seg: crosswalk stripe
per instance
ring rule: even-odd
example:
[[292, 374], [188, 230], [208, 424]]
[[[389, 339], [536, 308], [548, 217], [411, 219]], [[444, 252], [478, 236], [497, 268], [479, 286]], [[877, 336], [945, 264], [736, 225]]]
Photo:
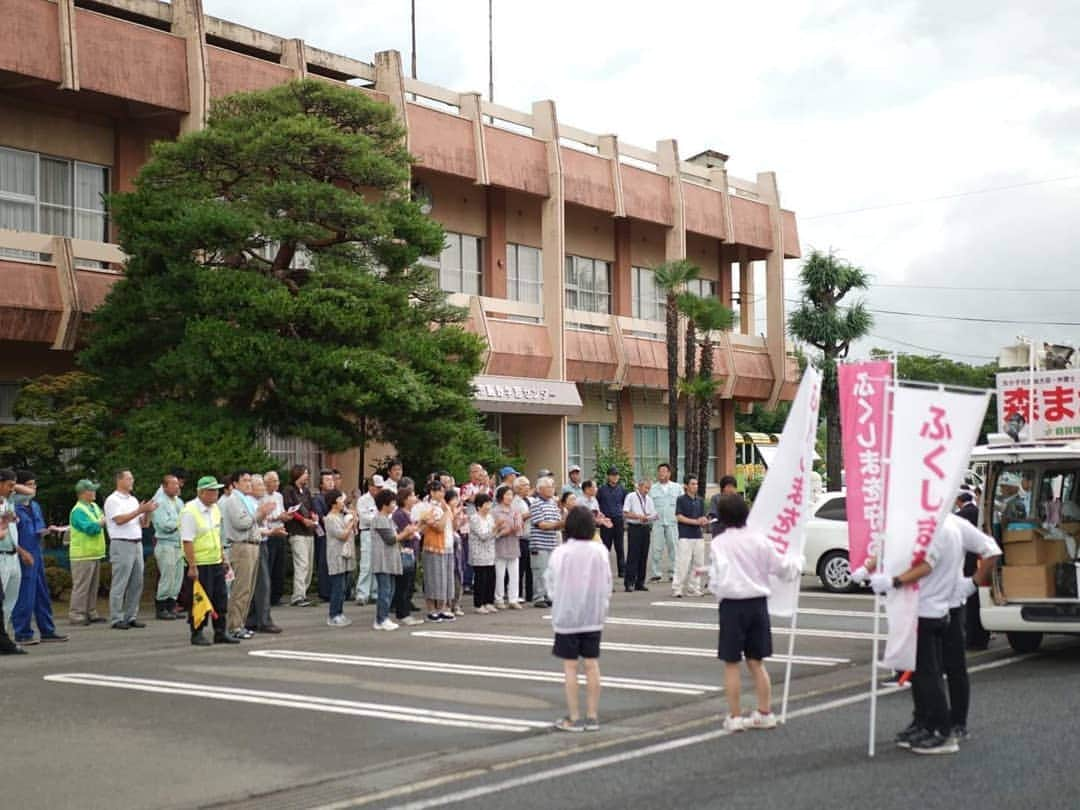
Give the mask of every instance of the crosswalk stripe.
[[[496, 643], [551, 647], [553, 642], [550, 637], [519, 636], [430, 630], [432, 631], [412, 631], [411, 636], [449, 640]], [[717, 658], [716, 648], [697, 648], [673, 646], [649, 645], [615, 642], [604, 642], [601, 647], [605, 651], [656, 654], [674, 656], [683, 656]], [[796, 655], [791, 659], [793, 663], [814, 666], [830, 667], [850, 663], [850, 659], [840, 658]], [[771, 660], [785, 663], [788, 659], [785, 655], [774, 655]]]
[[[646, 627], [666, 629], [677, 629], [718, 631], [718, 626], [716, 622], [691, 622], [613, 617], [608, 616], [605, 621], [605, 625], [618, 625], [636, 627]], [[808, 637], [849, 639], [854, 640], [873, 640], [873, 633], [866, 632], [818, 629], [799, 627], [795, 632], [797, 636]], [[772, 633], [791, 635], [791, 631], [789, 627], [772, 625]], [[550, 620], [551, 616], [543, 616], [543, 619]]]
[[[874, 615], [872, 611], [859, 611], [804, 607], [800, 606], [798, 611], [799, 615], [832, 616], [836, 617], [859, 618], [872, 619]], [[715, 602], [704, 602], [672, 600], [670, 601], [654, 601], [650, 603], [652, 606], [681, 608], [704, 609], [714, 612], [718, 609]], [[886, 619], [883, 612], [882, 620]]]
[[161, 694], [179, 695], [234, 702], [275, 706], [338, 714], [469, 729], [520, 732], [550, 727], [550, 723], [523, 719], [456, 713], [406, 706], [350, 701], [289, 693], [214, 686], [196, 682], [180, 682], [85, 673], [63, 673], [44, 676], [46, 682], [106, 687]]
[[[248, 652], [250, 656], [279, 660], [289, 660], [414, 671], [436, 671], [441, 674], [449, 674], [562, 684], [565, 680], [562, 672], [493, 667], [426, 660], [412, 660], [286, 650], [255, 650]], [[603, 675], [601, 680], [603, 688], [608, 688], [688, 695], [698, 695], [721, 691], [720, 687], [712, 685], [614, 677]], [[585, 675], [580, 675], [578, 680], [585, 684]]]

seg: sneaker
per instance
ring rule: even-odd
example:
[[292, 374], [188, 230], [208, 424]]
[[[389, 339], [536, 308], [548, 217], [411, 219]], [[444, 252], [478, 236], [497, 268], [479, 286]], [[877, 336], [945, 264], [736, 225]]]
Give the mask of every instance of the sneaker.
[[368, 604], [367, 600], [363, 599], [356, 599], [355, 603], [357, 607], [363, 607], [367, 605]]
[[28, 646], [32, 646], [36, 645], [40, 643], [39, 639], [33, 636], [25, 638], [21, 638], [17, 637], [14, 640], [17, 645]]
[[584, 730], [588, 732], [597, 731], [600, 729], [600, 723], [598, 718], [594, 717], [587, 717], [584, 722]]
[[381, 622], [377, 622], [373, 624], [373, 629], [381, 631], [393, 631], [398, 629], [399, 625], [393, 622], [388, 618]]
[[408, 616], [400, 620], [400, 623], [409, 626], [415, 626], [424, 624], [424, 620], [412, 616]]
[[456, 620], [456, 616], [454, 612], [444, 611], [439, 614], [444, 622], [452, 622]]
[[897, 747], [906, 749], [910, 749], [912, 740], [922, 735], [925, 731], [913, 721], [909, 726], [896, 735], [895, 740]]
[[951, 730], [949, 736], [958, 742], [969, 739], [969, 733], [965, 725], [955, 725]]
[[130, 619], [127, 623], [130, 628], [145, 628], [146, 624], [135, 619]]
[[705, 595], [704, 591], [694, 588], [696, 589], [691, 589], [688, 593], [689, 596], [694, 597], [701, 597]]
[[657, 583], [662, 582], [662, 577], [658, 576], [653, 576], [649, 578], [648, 582], [651, 583]]
[[453, 614], [460, 617], [465, 615], [465, 611], [459, 606], [456, 606], [453, 611]]
[[723, 730], [731, 733], [742, 732], [745, 728], [744, 719], [740, 716], [727, 715], [723, 722]]
[[327, 619], [327, 625], [333, 627], [345, 627], [352, 624], [352, 620], [347, 617], [343, 614], [339, 614]]
[[494, 603], [495, 610], [505, 610], [508, 606], [506, 602], [502, 601], [498, 601]]
[[70, 638], [66, 635], [53, 632], [55, 633], [40, 636], [40, 641], [44, 643], [57, 642], [67, 642]]
[[205, 637], [201, 632], [197, 634], [192, 636], [190, 643], [195, 646], [212, 646], [211, 641]]
[[755, 709], [745, 723], [745, 727], [749, 729], [762, 730], [768, 730], [775, 729], [778, 724], [775, 714], [771, 712], [767, 713], [762, 713]]
[[482, 606], [474, 609], [474, 614], [485, 615], [489, 612], [488, 611], [486, 606]]
[[509, 604], [509, 608], [513, 610], [522, 610], [524, 605], [520, 602], [513, 602]]
[[254, 630], [245, 627], [238, 632], [239, 637], [245, 640], [253, 638], [256, 634]]
[[676, 598], [680, 599], [684, 597], [682, 593], [673, 593], [671, 598]]
[[426, 621], [434, 623], [439, 623], [444, 621], [443, 614], [437, 612], [427, 614]]
[[554, 723], [553, 726], [556, 730], [567, 732], [578, 733], [585, 731], [585, 726], [582, 720], [574, 721], [567, 717], [563, 717]]
[[292, 599], [289, 604], [293, 607], [309, 607], [313, 606], [313, 602], [306, 598]]
[[125, 630], [130, 629], [130, 625], [126, 622], [122, 621], [120, 622], [116, 622], [111, 625], [112, 629]]
[[911, 742], [911, 752], [918, 754], [932, 755], [941, 754], [950, 754], [958, 752], [959, 748], [956, 740], [951, 737], [947, 737], [938, 732], [927, 732]]

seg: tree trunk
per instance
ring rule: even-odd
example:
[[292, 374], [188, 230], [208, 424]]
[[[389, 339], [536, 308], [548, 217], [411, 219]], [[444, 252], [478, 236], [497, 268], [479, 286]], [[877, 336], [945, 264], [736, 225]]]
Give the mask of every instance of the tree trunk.
[[669, 462], [672, 466], [672, 474], [677, 476], [677, 442], [678, 420], [678, 312], [676, 304], [676, 296], [674, 292], [668, 292], [666, 300], [667, 379], [669, 391], [668, 402], [668, 416]]
[[[694, 473], [697, 457], [696, 449], [697, 443], [696, 418], [697, 404], [694, 397], [687, 394], [685, 400], [684, 439], [685, 461], [685, 475]], [[688, 383], [694, 379], [697, 358], [696, 343], [696, 325], [693, 319], [689, 318], [687, 322], [684, 350], [684, 380]]]
[[826, 411], [826, 459], [827, 491], [839, 491], [842, 487], [842, 460], [841, 427], [838, 403], [838, 391], [835, 372], [824, 374], [822, 403]]
[[[701, 398], [698, 416], [697, 473], [699, 480], [699, 487], [703, 491], [709, 479], [708, 470], [708, 461], [710, 453], [711, 435], [712, 396], [711, 392]], [[711, 381], [713, 374], [713, 343], [707, 336], [702, 345], [702, 353], [700, 363], [700, 378], [704, 381]]]

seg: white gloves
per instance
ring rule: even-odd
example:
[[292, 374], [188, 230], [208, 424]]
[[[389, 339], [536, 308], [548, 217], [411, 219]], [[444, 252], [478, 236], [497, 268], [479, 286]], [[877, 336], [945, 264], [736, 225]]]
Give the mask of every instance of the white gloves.
[[852, 581], [858, 584], [865, 584], [869, 581], [870, 575], [865, 565], [863, 565], [851, 572], [851, 577]]
[[964, 577], [962, 585], [962, 593], [965, 600], [977, 592], [978, 588], [973, 578], [969, 577]]
[[879, 572], [870, 576], [869, 580], [871, 588], [876, 594], [885, 595], [893, 589], [892, 578], [887, 574], [883, 572]]

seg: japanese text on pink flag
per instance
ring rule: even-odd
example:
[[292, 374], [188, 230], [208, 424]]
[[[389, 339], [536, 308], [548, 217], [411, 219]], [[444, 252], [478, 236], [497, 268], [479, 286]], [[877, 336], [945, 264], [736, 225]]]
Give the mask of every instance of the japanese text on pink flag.
[[[821, 373], [809, 366], [803, 376], [799, 389], [780, 438], [775, 458], [754, 501], [748, 520], [748, 527], [766, 534], [777, 549], [786, 556], [801, 556], [803, 552], [805, 522], [813, 505], [810, 501], [809, 474], [812, 468], [821, 390]], [[769, 612], [778, 616], [790, 616], [795, 610], [797, 583], [786, 583], [774, 578], [770, 582]]]
[[846, 495], [846, 506], [849, 542], [849, 563], [853, 570], [865, 564], [871, 543], [880, 541], [884, 527], [886, 470], [883, 461], [885, 442], [885, 417], [889, 384], [892, 378], [892, 363], [886, 360], [841, 365], [837, 368]]
[[[890, 577], [897, 576], [923, 561], [939, 527], [953, 504], [987, 408], [989, 392], [976, 394], [904, 387], [894, 391], [891, 425], [890, 469], [887, 486], [887, 512], [883, 567]], [[890, 591], [886, 597], [888, 636], [882, 665], [895, 670], [915, 670], [919, 596], [917, 584]]]

